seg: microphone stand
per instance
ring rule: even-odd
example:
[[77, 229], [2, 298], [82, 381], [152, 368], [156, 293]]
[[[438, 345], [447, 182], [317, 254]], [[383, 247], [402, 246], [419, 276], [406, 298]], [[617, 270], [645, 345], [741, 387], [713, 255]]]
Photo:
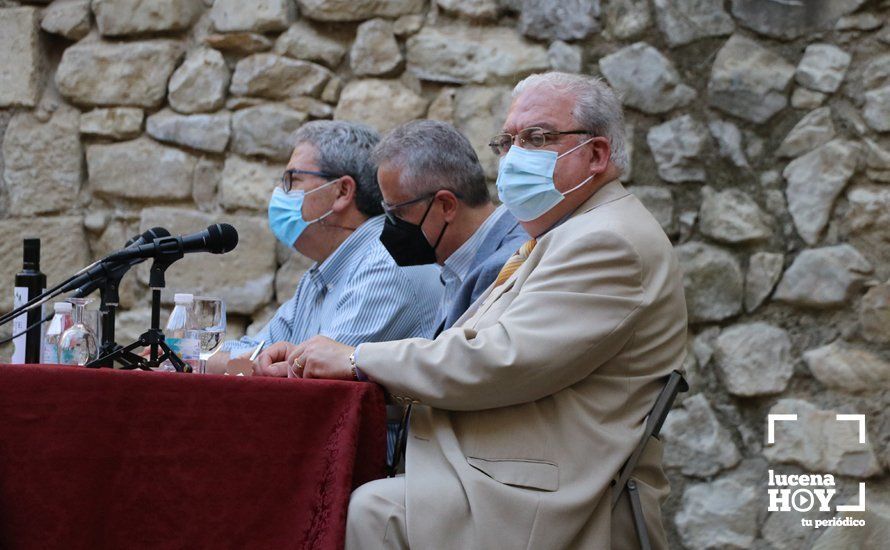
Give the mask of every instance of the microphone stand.
[[[110, 347], [100, 354], [100, 357], [85, 366], [92, 367], [110, 366], [114, 360], [121, 364], [125, 370], [139, 369], [154, 370], [167, 360], [171, 362], [177, 372], [191, 372], [191, 367], [173, 352], [165, 342], [165, 338], [160, 326], [160, 313], [161, 289], [165, 287], [165, 272], [168, 267], [184, 256], [181, 246], [178, 250], [160, 250], [151, 265], [149, 285], [152, 291], [152, 303], [151, 326], [138, 340], [125, 347], [121, 347], [113, 342], [114, 308], [117, 304], [117, 288], [119, 281], [113, 281], [113, 284], [103, 287], [103, 307], [107, 308], [114, 302], [110, 318], [106, 317], [103, 324], [103, 350], [107, 343]], [[132, 352], [138, 347], [149, 347], [150, 351], [148, 360]], [[110, 339], [106, 338], [105, 326], [111, 325]], [[106, 298], [112, 298], [112, 301], [106, 302]], [[106, 288], [114, 288], [110, 292]]]
[[97, 360], [87, 365], [113, 369], [113, 363], [116, 359], [124, 368], [134, 369], [138, 368], [143, 359], [135, 353], [119, 351], [123, 348], [115, 342], [115, 320], [116, 310], [119, 305], [119, 284], [125, 272], [119, 275], [108, 277], [100, 288], [100, 296], [101, 300], [100, 309], [102, 321], [102, 339]]

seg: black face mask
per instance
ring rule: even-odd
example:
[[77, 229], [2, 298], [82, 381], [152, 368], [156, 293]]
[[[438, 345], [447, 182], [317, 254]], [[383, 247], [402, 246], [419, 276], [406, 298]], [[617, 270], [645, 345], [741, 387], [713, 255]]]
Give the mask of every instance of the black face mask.
[[397, 264], [402, 267], [422, 265], [436, 263], [435, 251], [448, 225], [447, 222], [439, 235], [435, 245], [431, 245], [422, 231], [421, 227], [433, 204], [433, 200], [422, 217], [419, 224], [413, 224], [392, 215], [387, 215], [380, 240]]

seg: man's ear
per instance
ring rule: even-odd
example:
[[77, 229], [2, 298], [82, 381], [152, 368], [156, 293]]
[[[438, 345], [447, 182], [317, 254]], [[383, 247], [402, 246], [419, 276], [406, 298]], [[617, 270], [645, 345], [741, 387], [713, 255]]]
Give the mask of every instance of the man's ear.
[[447, 223], [452, 223], [456, 217], [459, 204], [459, 200], [452, 191], [445, 190], [441, 190], [436, 194], [436, 199], [441, 205], [444, 221]]
[[351, 175], [343, 175], [334, 186], [337, 194], [335, 200], [331, 208], [334, 212], [341, 212], [349, 208], [354, 202], [357, 188], [357, 184]]
[[608, 139], [601, 136], [597, 136], [587, 145], [592, 151], [590, 162], [589, 174], [594, 176], [602, 173], [606, 171], [610, 161], [611, 153], [611, 147]]

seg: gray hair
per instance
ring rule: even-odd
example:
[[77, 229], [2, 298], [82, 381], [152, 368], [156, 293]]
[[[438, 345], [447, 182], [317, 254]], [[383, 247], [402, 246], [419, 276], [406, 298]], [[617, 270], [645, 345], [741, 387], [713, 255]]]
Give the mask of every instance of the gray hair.
[[571, 115], [582, 128], [598, 136], [606, 137], [610, 141], [611, 153], [610, 160], [622, 173], [627, 169], [629, 161], [627, 151], [622, 107], [618, 96], [603, 80], [597, 77], [560, 72], [547, 72], [529, 76], [517, 84], [513, 90], [511, 97], [515, 98], [528, 91], [542, 88], [560, 92], [569, 92], [575, 96], [575, 105]]
[[373, 152], [372, 159], [379, 165], [392, 164], [400, 169], [400, 184], [417, 196], [445, 189], [452, 191], [464, 203], [472, 207], [480, 206], [491, 201], [485, 180], [485, 176], [477, 155], [467, 138], [448, 123], [432, 120], [415, 120], [397, 127], [382, 139]]
[[294, 147], [304, 143], [314, 146], [318, 153], [318, 166], [321, 171], [338, 176], [349, 175], [356, 181], [355, 203], [358, 210], [363, 214], [370, 217], [382, 214], [381, 202], [382, 198], [376, 177], [376, 167], [371, 158], [371, 152], [380, 139], [379, 134], [370, 127], [358, 123], [342, 121], [316, 120], [302, 125], [292, 136]]

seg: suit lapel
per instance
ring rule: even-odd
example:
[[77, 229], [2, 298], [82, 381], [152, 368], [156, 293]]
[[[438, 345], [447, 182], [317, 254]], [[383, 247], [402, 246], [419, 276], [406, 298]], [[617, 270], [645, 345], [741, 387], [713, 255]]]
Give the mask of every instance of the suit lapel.
[[457, 320], [454, 326], [474, 326], [477, 319], [482, 315], [506, 292], [512, 289], [516, 281], [517, 273], [514, 272], [504, 283], [495, 288], [491, 285], [468, 309], [463, 316]]

